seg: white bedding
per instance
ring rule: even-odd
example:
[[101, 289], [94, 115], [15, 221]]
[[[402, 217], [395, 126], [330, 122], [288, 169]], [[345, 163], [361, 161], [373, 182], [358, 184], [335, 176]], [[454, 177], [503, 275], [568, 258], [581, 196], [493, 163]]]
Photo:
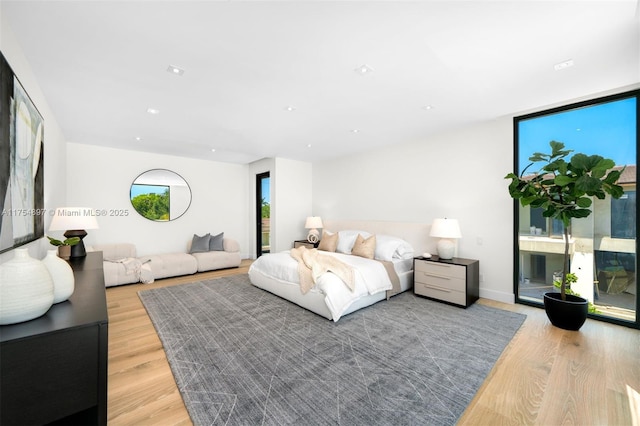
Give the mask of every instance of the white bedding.
[[[323, 295], [332, 320], [336, 321], [343, 315], [358, 301], [372, 295], [380, 295], [372, 300], [381, 300], [385, 297], [384, 293], [392, 288], [392, 283], [382, 263], [378, 261], [340, 253], [322, 252], [324, 254], [332, 256], [354, 268], [355, 286], [353, 293], [335, 274], [328, 272], [319, 277], [315, 285], [309, 293], [313, 293], [318, 297]], [[293, 291], [289, 287], [286, 291], [295, 297], [286, 297], [281, 292], [276, 293], [307, 308], [302, 301], [309, 295], [309, 300], [313, 299], [313, 294], [308, 294], [299, 298], [295, 291], [301, 294], [299, 287], [300, 281], [297, 266], [297, 261], [292, 258], [289, 251], [266, 254], [257, 259], [250, 267], [249, 276], [252, 282], [259, 287], [269, 289], [262, 285], [265, 279], [272, 283], [276, 281], [284, 286], [294, 285], [298, 288]], [[398, 275], [405, 274], [412, 269], [412, 259], [398, 259], [393, 261], [394, 267]]]

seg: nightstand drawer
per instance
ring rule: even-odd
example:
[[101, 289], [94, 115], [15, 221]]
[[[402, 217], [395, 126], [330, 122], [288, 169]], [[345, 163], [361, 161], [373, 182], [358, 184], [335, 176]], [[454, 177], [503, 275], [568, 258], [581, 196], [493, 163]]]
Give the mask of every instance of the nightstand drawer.
[[466, 280], [466, 269], [464, 266], [430, 261], [417, 261], [415, 264], [415, 272], [422, 273], [432, 276], [437, 276], [455, 278]]
[[435, 287], [448, 289], [449, 290], [459, 291], [464, 293], [466, 289], [466, 280], [463, 278], [454, 278], [429, 272], [421, 271], [416, 266], [416, 270], [414, 273], [414, 279], [415, 283], [420, 283]]
[[425, 296], [452, 303], [460, 305], [466, 305], [466, 297], [464, 291], [457, 291], [446, 288], [438, 287], [416, 281], [414, 285], [414, 292], [419, 295]]

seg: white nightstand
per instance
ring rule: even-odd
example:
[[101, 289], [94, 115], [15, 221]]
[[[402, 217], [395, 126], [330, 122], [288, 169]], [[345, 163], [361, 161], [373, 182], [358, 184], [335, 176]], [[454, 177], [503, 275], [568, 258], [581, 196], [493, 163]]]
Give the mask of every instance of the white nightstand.
[[435, 256], [431, 258], [418, 257], [414, 258], [414, 290], [416, 294], [467, 308], [479, 298], [479, 260], [456, 258], [449, 260], [443, 260]]

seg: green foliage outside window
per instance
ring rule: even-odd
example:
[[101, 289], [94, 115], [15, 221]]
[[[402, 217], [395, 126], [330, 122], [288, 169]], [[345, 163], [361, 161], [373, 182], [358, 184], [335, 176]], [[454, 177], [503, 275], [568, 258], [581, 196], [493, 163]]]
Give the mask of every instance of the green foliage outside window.
[[261, 217], [263, 218], [270, 218], [270, 204], [263, 198], [262, 199]]

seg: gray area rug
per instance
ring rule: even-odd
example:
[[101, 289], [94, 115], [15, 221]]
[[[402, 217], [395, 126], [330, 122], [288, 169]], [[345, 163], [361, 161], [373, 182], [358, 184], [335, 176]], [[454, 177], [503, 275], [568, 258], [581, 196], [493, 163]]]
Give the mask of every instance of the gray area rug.
[[251, 285], [247, 274], [143, 291], [139, 295], [151, 318], [163, 344], [175, 378], [193, 423], [202, 425], [454, 425], [473, 397], [496, 361], [524, 320], [526, 316], [476, 304], [464, 309], [432, 301], [406, 292], [346, 316], [335, 323]]

